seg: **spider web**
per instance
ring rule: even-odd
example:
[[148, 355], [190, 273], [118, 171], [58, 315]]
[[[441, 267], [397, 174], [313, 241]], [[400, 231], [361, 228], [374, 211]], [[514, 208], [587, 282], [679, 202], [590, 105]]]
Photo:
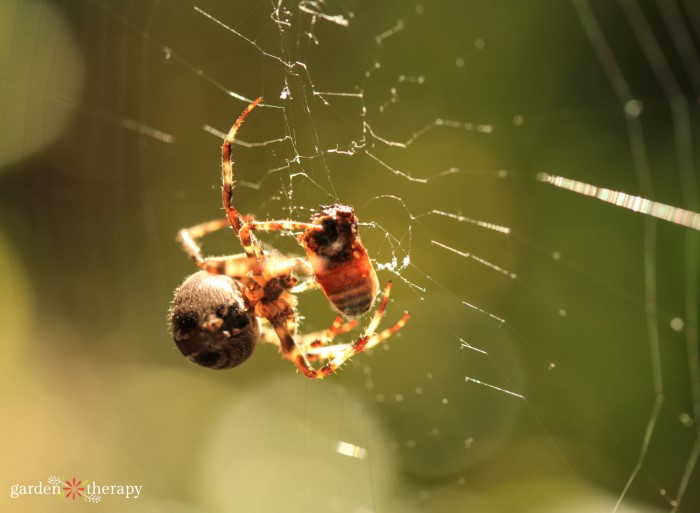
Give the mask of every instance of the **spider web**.
[[[6, 386], [11, 421], [2, 438], [30, 442], [27, 427], [49, 419], [66, 434], [63, 446], [39, 435], [38, 451], [28, 458], [13, 446], [3, 482], [33, 482], [58, 471], [144, 484], [144, 496], [132, 506], [150, 511], [614, 511], [696, 511], [700, 505], [700, 374], [698, 345], [700, 209], [696, 162], [700, 81], [700, 11], [691, 0], [524, 2], [506, 8], [487, 1], [426, 3], [399, 1], [369, 5], [345, 0], [242, 2], [102, 1], [60, 4], [36, 0], [5, 4], [0, 100], [3, 229], [8, 239], [2, 270], [11, 286], [3, 294], [8, 331]], [[240, 112], [258, 95], [266, 100], [245, 120], [234, 149], [235, 206], [257, 218], [305, 220], [322, 205], [340, 202], [354, 207], [381, 282], [392, 278], [395, 287], [382, 326], [389, 326], [407, 309], [413, 316], [402, 331], [320, 383], [303, 379], [269, 347], [261, 347], [247, 364], [225, 374], [186, 366], [170, 345], [162, 320], [172, 290], [193, 268], [172, 240], [177, 229], [220, 216], [220, 141]], [[325, 329], [335, 317], [322, 293], [307, 292], [299, 296], [300, 332]], [[207, 254], [239, 253], [237, 241], [226, 231], [204, 241]], [[288, 254], [301, 254], [291, 234], [261, 234], [263, 242]], [[88, 392], [73, 399], [57, 394], [55, 384]], [[60, 399], [67, 408], [60, 412], [49, 406]], [[75, 456], [88, 443], [95, 454]]]

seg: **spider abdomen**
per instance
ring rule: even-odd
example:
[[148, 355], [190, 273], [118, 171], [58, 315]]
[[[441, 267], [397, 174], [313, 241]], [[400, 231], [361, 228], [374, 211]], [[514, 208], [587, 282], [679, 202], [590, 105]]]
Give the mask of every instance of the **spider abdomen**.
[[337, 310], [347, 316], [355, 317], [363, 315], [371, 309], [378, 292], [378, 280], [367, 251], [362, 244], [359, 235], [357, 218], [351, 206], [335, 204], [321, 208], [321, 212], [314, 215], [311, 222], [319, 229], [309, 229], [301, 236], [300, 241], [304, 247], [313, 269], [315, 278], [329, 300]]
[[316, 279], [329, 300], [337, 310], [347, 316], [354, 317], [361, 316], [370, 310], [377, 296], [378, 290], [378, 279], [367, 254], [362, 247], [362, 252], [356, 250], [357, 256], [339, 264], [325, 257], [314, 257], [310, 259], [313, 267]]
[[211, 274], [205, 271], [200, 271], [188, 277], [176, 291], [170, 312], [170, 323], [174, 340], [178, 348], [187, 359], [204, 367], [215, 369], [222, 369], [235, 367], [248, 359], [254, 350], [260, 335], [259, 324], [252, 309], [247, 306], [239, 282], [227, 276]]

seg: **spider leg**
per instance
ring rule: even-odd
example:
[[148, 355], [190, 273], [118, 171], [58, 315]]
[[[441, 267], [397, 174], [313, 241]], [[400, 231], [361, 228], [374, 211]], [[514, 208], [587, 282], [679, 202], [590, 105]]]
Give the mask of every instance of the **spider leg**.
[[329, 360], [336, 357], [338, 355], [345, 352], [350, 348], [352, 344], [347, 343], [343, 344], [338, 344], [326, 346], [321, 346], [309, 349], [306, 354], [309, 361], [324, 360]]
[[182, 241], [182, 237], [186, 231], [186, 233], [192, 241], [195, 241], [210, 233], [220, 230], [229, 226], [228, 220], [226, 218], [222, 218], [204, 222], [188, 228], [181, 229], [178, 235], [178, 240]]
[[[314, 358], [331, 359], [352, 349], [353, 343], [346, 343], [331, 345], [322, 345], [311, 342], [306, 353], [309, 358], [316, 357]], [[410, 318], [410, 314], [405, 313], [399, 322], [387, 330], [385, 330], [379, 334], [374, 334], [369, 336], [365, 335], [358, 340], [369, 337], [364, 346], [363, 351], [367, 350], [374, 347], [397, 331], [405, 325], [406, 321]], [[316, 334], [303, 335], [304, 337]], [[342, 332], [350, 331], [344, 329]]]
[[265, 318], [271, 325], [279, 341], [279, 347], [286, 358], [292, 361], [295, 365], [306, 377], [317, 379], [323, 378], [335, 370], [325, 365], [319, 370], [314, 368], [296, 343], [292, 334], [295, 328], [294, 310], [288, 302], [280, 298], [275, 301], [265, 302], [261, 301], [256, 305], [255, 310], [256, 316]]
[[357, 326], [359, 320], [355, 319], [346, 322], [342, 316], [338, 316], [327, 330], [320, 331], [297, 336], [296, 342], [309, 361], [315, 361], [319, 359], [328, 359], [327, 354], [334, 351], [328, 349], [348, 345], [342, 344], [332, 346], [328, 346], [337, 336], [349, 332]]
[[346, 344], [337, 344], [332, 346], [316, 344], [311, 344], [306, 352], [308, 357], [312, 359], [322, 358], [332, 360], [328, 363], [338, 366], [356, 354], [374, 347], [391, 336], [403, 327], [411, 316], [407, 311], [403, 315], [393, 326], [378, 333], [375, 332], [384, 314], [389, 299], [392, 283], [388, 281], [380, 305], [363, 335], [353, 342]]
[[246, 117], [262, 100], [261, 96], [249, 105], [238, 118], [231, 128], [226, 137], [222, 146], [222, 198], [224, 209], [226, 210], [227, 218], [235, 233], [238, 235], [242, 223], [242, 219], [240, 214], [231, 203], [234, 184], [233, 176], [232, 147], [237, 132]]
[[273, 327], [280, 341], [280, 348], [287, 359], [291, 360], [302, 374], [311, 379], [321, 379], [332, 373], [336, 368], [327, 364], [318, 369], [314, 368], [296, 343], [285, 325], [279, 324], [273, 322]]
[[291, 289], [290, 292], [294, 294], [305, 292], [309, 290], [315, 289], [320, 287], [317, 281], [311, 278], [302, 282]]
[[[360, 337], [350, 344], [343, 344], [324, 348], [310, 348], [306, 350], [311, 354], [312, 359], [321, 358], [325, 356], [332, 358], [318, 369], [312, 367], [306, 355], [294, 340], [286, 326], [269, 318], [280, 341], [280, 347], [286, 358], [292, 361], [306, 377], [314, 379], [321, 379], [332, 373], [354, 355], [375, 346], [395, 333], [403, 327], [411, 316], [408, 312], [404, 312], [403, 316], [391, 327], [379, 333], [373, 333], [368, 330], [366, 334]], [[378, 322], [377, 318], [381, 319], [387, 299], [382, 304], [369, 326], [371, 328]], [[317, 349], [318, 356], [314, 358], [315, 349]]]
[[373, 335], [381, 320], [384, 314], [389, 299], [392, 286], [391, 280], [389, 280], [385, 288], [383, 293], [383, 297], [379, 307], [375, 313], [370, 323], [365, 331], [364, 336], [369, 336]]
[[353, 319], [349, 321], [345, 321], [343, 317], [339, 315], [334, 320], [330, 327], [328, 329], [303, 335], [299, 337], [300, 341], [296, 343], [303, 347], [307, 346], [312, 347], [315, 345], [324, 344], [324, 345], [331, 341], [337, 336], [345, 333], [353, 329], [358, 323], [358, 319]]
[[245, 252], [249, 254], [255, 253], [256, 257], [259, 261], [262, 257], [262, 252], [259, 247], [255, 245], [255, 240], [250, 232], [254, 230], [259, 231], [294, 231], [323, 230], [322, 226], [314, 224], [281, 220], [276, 221], [250, 221], [241, 226], [238, 233]]
[[370, 349], [392, 335], [403, 327], [410, 317], [409, 312], [404, 312], [403, 316], [391, 327], [377, 334], [375, 332], [384, 314], [390, 295], [392, 283], [389, 279], [384, 291], [382, 300], [379, 307], [375, 313], [363, 336], [368, 339], [364, 346], [364, 350]]
[[308, 354], [312, 359], [321, 358], [330, 360], [322, 369], [328, 367], [334, 370], [358, 353], [362, 352], [374, 347], [391, 336], [403, 327], [411, 316], [408, 312], [404, 312], [403, 316], [391, 327], [380, 332], [370, 335], [363, 335], [353, 342], [346, 344], [339, 344], [331, 346], [324, 346], [311, 349]]
[[[276, 276], [288, 274], [295, 271], [305, 274], [309, 276], [313, 276], [313, 269], [310, 263], [305, 259], [296, 257], [290, 258], [276, 258], [273, 256], [268, 256], [264, 261], [264, 272], [270, 276]], [[295, 292], [292, 288], [292, 292]]]
[[251, 269], [251, 263], [249, 257], [244, 254], [229, 256], [204, 257], [200, 246], [197, 241], [207, 234], [229, 226], [228, 220], [223, 218], [202, 223], [179, 231], [177, 239], [181, 244], [186, 253], [194, 260], [198, 267], [212, 274], [222, 274], [230, 276], [237, 279], [242, 279]]
[[[297, 337], [297, 345], [304, 349], [306, 353], [314, 354], [316, 355], [326, 351], [332, 347], [337, 351], [342, 348], [347, 348], [353, 344], [339, 344], [332, 346], [327, 346], [336, 336], [346, 333], [358, 325], [358, 319], [353, 319], [344, 323], [344, 317], [338, 315], [330, 328], [326, 330], [305, 334]], [[391, 287], [391, 281], [389, 281], [386, 286], [380, 306], [375, 313], [363, 336], [366, 337], [372, 337], [375, 333], [376, 329], [384, 314], [389, 298]], [[384, 337], [378, 340], [373, 339], [372, 347], [387, 337]], [[391, 334], [403, 326], [403, 324], [395, 329]], [[296, 292], [296, 286], [291, 292]], [[324, 349], [317, 349], [322, 345]]]
[[[403, 327], [410, 317], [409, 313], [405, 312], [401, 319], [391, 327], [379, 333], [361, 337], [354, 343], [349, 343], [319, 346], [314, 347], [313, 343], [307, 353], [307, 358], [314, 359], [318, 358], [327, 359], [342, 357], [346, 359], [359, 352], [365, 351], [374, 347], [384, 340], [388, 338]], [[355, 351], [352, 346], [358, 342], [364, 342], [364, 347], [359, 351]], [[349, 352], [353, 353], [349, 356], [344, 355]], [[363, 339], [367, 339], [365, 343]]]
[[[302, 353], [304, 353], [311, 362], [320, 358], [327, 359], [323, 354], [326, 348], [339, 348], [348, 346], [348, 344], [340, 344], [332, 346], [325, 345], [333, 341], [336, 336], [349, 332], [357, 326], [358, 320], [354, 319], [347, 322], [339, 315], [328, 329], [297, 336], [296, 343]], [[279, 340], [274, 329], [267, 325], [261, 325], [262, 340], [279, 345]]]
[[402, 328], [410, 318], [410, 313], [406, 310], [401, 318], [392, 326], [380, 332], [367, 336], [366, 334], [363, 338], [367, 338], [362, 350], [367, 350], [374, 347], [391, 336]]

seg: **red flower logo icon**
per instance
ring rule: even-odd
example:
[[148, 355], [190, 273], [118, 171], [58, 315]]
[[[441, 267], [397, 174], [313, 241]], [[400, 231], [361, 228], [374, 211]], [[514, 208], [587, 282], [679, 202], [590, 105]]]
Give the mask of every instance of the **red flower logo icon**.
[[62, 488], [66, 493], [66, 497], [74, 500], [78, 497], [82, 497], [85, 487], [81, 485], [82, 481], [77, 481], [74, 476], [71, 480], [64, 483], [66, 486]]

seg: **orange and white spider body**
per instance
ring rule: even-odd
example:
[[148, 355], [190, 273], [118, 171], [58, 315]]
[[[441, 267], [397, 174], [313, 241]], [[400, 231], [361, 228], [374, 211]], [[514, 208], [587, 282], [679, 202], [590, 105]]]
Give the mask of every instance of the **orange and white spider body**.
[[352, 207], [336, 204], [325, 207], [313, 216], [311, 221], [315, 228], [306, 230], [299, 238], [299, 242], [303, 245], [312, 268], [315, 279], [333, 306], [341, 313], [349, 317], [357, 317], [365, 314], [371, 309], [379, 290], [379, 282], [368, 254], [359, 237], [357, 218]]

